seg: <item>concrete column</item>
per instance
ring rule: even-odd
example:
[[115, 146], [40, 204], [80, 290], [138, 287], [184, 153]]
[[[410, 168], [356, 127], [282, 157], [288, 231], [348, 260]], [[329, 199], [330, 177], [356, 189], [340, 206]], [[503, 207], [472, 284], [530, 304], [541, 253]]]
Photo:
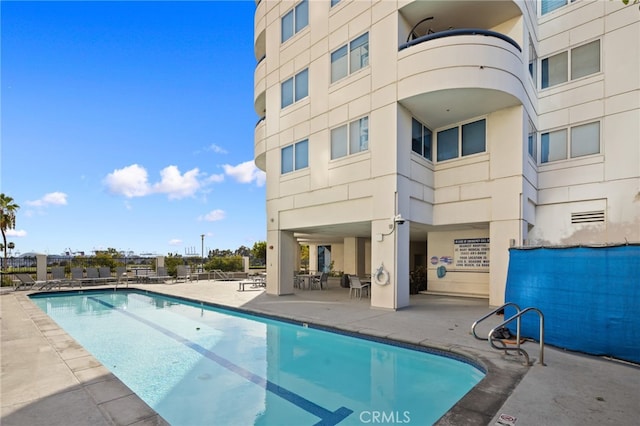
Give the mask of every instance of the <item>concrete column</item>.
[[164, 263], [165, 257], [163, 256], [157, 256], [156, 259], [156, 268], [160, 267], [164, 267], [165, 265], [165, 261]]
[[[371, 307], [378, 308], [396, 310], [409, 305], [409, 223], [394, 226], [392, 219], [372, 221], [372, 262]], [[375, 273], [380, 267], [388, 273], [388, 283], [384, 285], [377, 284]], [[390, 224], [393, 228], [389, 228]]]
[[41, 281], [47, 281], [47, 254], [36, 254], [36, 280]]
[[353, 274], [358, 275], [358, 257], [359, 253], [358, 248], [358, 239], [355, 237], [345, 237], [343, 240], [344, 247], [343, 260], [343, 272], [347, 274]]
[[250, 264], [249, 260], [250, 260], [248, 256], [244, 256], [242, 257], [243, 267], [243, 272], [245, 273], [249, 273], [250, 271]]
[[317, 244], [309, 244], [309, 271], [317, 271], [318, 269], [318, 248]]
[[293, 273], [296, 266], [297, 241], [294, 237], [293, 232], [277, 230], [267, 232], [267, 293], [275, 295], [284, 295], [293, 293]]

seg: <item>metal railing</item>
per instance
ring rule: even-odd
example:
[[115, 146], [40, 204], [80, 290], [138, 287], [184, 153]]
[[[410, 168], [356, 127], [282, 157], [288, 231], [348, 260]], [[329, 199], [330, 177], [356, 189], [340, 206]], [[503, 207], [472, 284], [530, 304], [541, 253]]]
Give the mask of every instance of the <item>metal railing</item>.
[[466, 35], [480, 35], [498, 38], [510, 44], [516, 48], [521, 52], [522, 50], [518, 43], [511, 38], [501, 33], [489, 30], [474, 28], [463, 28], [459, 29], [452, 29], [430, 33], [407, 42], [400, 45], [398, 49], [400, 51], [409, 47], [428, 41], [446, 37]]
[[[495, 349], [507, 352], [510, 351], [516, 352], [525, 358], [524, 366], [530, 366], [530, 358], [528, 352], [521, 348], [522, 340], [521, 335], [521, 318], [525, 313], [534, 312], [538, 314], [540, 318], [539, 329], [539, 356], [538, 363], [544, 366], [544, 315], [540, 310], [534, 307], [528, 307], [521, 310], [518, 305], [512, 302], [508, 302], [503, 305], [490, 312], [473, 323], [471, 328], [471, 332], [474, 337], [479, 340], [484, 340], [488, 341], [491, 347]], [[486, 338], [478, 336], [476, 330], [477, 325], [488, 318], [506, 307], [513, 307], [517, 310], [515, 314], [490, 330]], [[515, 347], [508, 347], [504, 340], [494, 336], [497, 330], [514, 321], [516, 321], [516, 328]], [[495, 342], [499, 342], [502, 346], [498, 346]]]

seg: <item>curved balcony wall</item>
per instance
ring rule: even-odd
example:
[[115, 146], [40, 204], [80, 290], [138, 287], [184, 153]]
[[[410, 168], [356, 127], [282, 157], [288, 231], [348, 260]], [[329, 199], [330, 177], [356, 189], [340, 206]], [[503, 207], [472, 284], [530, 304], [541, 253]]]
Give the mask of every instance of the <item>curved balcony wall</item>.
[[266, 59], [263, 58], [257, 65], [254, 74], [254, 107], [257, 114], [261, 117], [265, 115], [266, 103]]
[[254, 132], [254, 160], [257, 167], [262, 170], [266, 172], [266, 126], [265, 117], [262, 117], [256, 124]]
[[254, 43], [254, 52], [257, 63], [263, 60], [266, 54], [266, 29], [257, 34]]
[[255, 14], [254, 19], [254, 45], [255, 57], [257, 61], [265, 55], [266, 49], [266, 17], [267, 1], [261, 1], [257, 2]]
[[[454, 30], [416, 40], [401, 46], [398, 56], [398, 100], [435, 128], [451, 123], [526, 102], [524, 87], [525, 68], [520, 48], [513, 40], [489, 31], [481, 30]], [[479, 31], [483, 34], [477, 34], [473, 31]]]

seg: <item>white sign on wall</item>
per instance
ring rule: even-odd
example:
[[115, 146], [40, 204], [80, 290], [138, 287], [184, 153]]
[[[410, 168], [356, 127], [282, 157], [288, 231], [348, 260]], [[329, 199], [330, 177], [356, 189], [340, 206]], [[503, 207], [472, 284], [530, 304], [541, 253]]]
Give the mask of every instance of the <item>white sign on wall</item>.
[[454, 249], [453, 264], [455, 268], [464, 269], [489, 269], [490, 238], [473, 238], [471, 239], [454, 239]]

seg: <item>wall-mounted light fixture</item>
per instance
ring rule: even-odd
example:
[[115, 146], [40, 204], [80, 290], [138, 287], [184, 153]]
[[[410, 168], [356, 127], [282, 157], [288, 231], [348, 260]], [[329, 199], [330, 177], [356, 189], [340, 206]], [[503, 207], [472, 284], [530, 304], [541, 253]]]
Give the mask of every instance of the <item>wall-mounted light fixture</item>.
[[397, 225], [401, 225], [405, 223], [405, 219], [403, 218], [401, 214], [399, 214], [392, 218], [391, 219], [392, 223], [388, 225], [390, 229], [388, 233], [380, 233], [376, 234], [376, 241], [380, 242], [384, 240], [384, 236], [387, 236], [392, 234], [395, 230]]

